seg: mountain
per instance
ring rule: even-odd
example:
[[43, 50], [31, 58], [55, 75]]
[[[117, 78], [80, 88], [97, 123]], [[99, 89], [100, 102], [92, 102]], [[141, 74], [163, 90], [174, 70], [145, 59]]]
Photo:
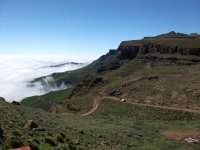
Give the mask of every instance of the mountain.
[[72, 62], [68, 62], [66, 63], [59, 64], [55, 65], [45, 66], [42, 68], [50, 68], [48, 67], [52, 68], [61, 67], [67, 65], [83, 65], [83, 63]]
[[[194, 64], [200, 61], [199, 57], [200, 55], [200, 37], [198, 33], [193, 33], [189, 35], [172, 31], [166, 34], [162, 34], [154, 37], [146, 37], [140, 40], [123, 41], [116, 50], [110, 50], [107, 54], [102, 56], [97, 60], [85, 67], [74, 71], [69, 71], [61, 73], [55, 73], [51, 75], [54, 78], [57, 85], [61, 85], [62, 83], [69, 84], [75, 86], [83, 77], [89, 73], [93, 73], [100, 72], [107, 70], [113, 70], [118, 68], [124, 64], [128, 61], [136, 58], [137, 55], [137, 60], [144, 61], [149, 61], [149, 59], [155, 59], [154, 61], [182, 64]], [[33, 82], [42, 81], [45, 77], [35, 79]]]
[[160, 61], [169, 61], [169, 63], [179, 63], [192, 64], [198, 62], [199, 62], [200, 50], [200, 37], [198, 36], [191, 36], [184, 34], [174, 32], [170, 32], [168, 33], [153, 37], [145, 37], [145, 38], [141, 40], [123, 41], [118, 48], [118, 52], [120, 52], [119, 58], [124, 59], [134, 59], [137, 55], [137, 59], [141, 59], [141, 61], [149, 61], [149, 59], [154, 59], [154, 63], [156, 61], [162, 62]]
[[[111, 50], [106, 54], [86, 67], [73, 71], [53, 74], [56, 84], [62, 83], [71, 84], [73, 89], [70, 93], [63, 91], [59, 91], [36, 97], [28, 98], [19, 104], [5, 102], [4, 98], [0, 98], [0, 116], [5, 116], [0, 119], [0, 146], [4, 149], [8, 149], [25, 146], [29, 146], [33, 149], [100, 149], [135, 149], [139, 150], [148, 149], [176, 149], [185, 150], [192, 149], [196, 150], [200, 149], [198, 142], [191, 143], [187, 143], [186, 139], [190, 137], [198, 141], [200, 134], [199, 130], [200, 118], [200, 84], [199, 80], [200, 72], [199, 54], [200, 50], [199, 36], [192, 36], [174, 32], [170, 32], [159, 36], [149, 37], [139, 40], [123, 41], [116, 50]], [[50, 100], [55, 101], [51, 108], [48, 104]], [[36, 81], [41, 81], [43, 77], [41, 77]], [[50, 111], [43, 111], [42, 109]]]
[[[198, 89], [191, 89], [191, 93], [183, 94], [184, 88], [191, 88], [186, 86], [183, 88], [183, 82], [187, 82], [192, 85], [192, 81], [188, 80], [188, 76], [194, 77], [192, 79], [198, 80], [196, 74], [200, 74], [194, 70], [198, 68], [200, 57], [200, 40], [198, 36], [193, 36], [185, 34], [173, 32], [166, 33], [153, 37], [146, 37], [140, 40], [123, 41], [116, 50], [110, 50], [107, 54], [102, 56], [97, 60], [85, 67], [74, 71], [69, 71], [62, 73], [51, 74], [57, 84], [65, 83], [66, 84], [71, 84], [74, 89], [68, 99], [66, 96], [66, 102], [60, 107], [59, 105], [52, 108], [52, 111], [62, 112], [62, 107], [66, 112], [68, 107], [71, 110], [87, 111], [91, 108], [93, 101], [92, 97], [96, 97], [96, 95], [111, 96], [116, 96], [120, 98], [124, 97], [129, 99], [138, 99], [134, 101], [146, 103], [169, 105], [178, 105], [179, 102], [176, 97], [172, 102], [165, 101], [165, 99], [170, 99], [174, 94], [178, 97], [183, 96], [186, 101], [191, 98], [191, 102], [182, 102], [183, 107], [189, 107], [190, 105], [194, 105], [197, 103], [192, 103], [199, 98], [194, 96], [196, 91], [198, 96]], [[170, 83], [175, 79], [179, 82], [173, 90], [171, 89], [171, 85], [165, 83]], [[84, 96], [91, 100], [85, 104], [78, 99], [84, 97]], [[153, 91], [146, 88], [150, 82], [158, 82], [157, 85], [151, 85]], [[132, 95], [129, 90], [133, 88], [139, 90], [135, 90]], [[148, 100], [151, 99], [160, 99], [161, 100]], [[32, 99], [27, 99], [27, 101], [32, 101]], [[79, 108], [79, 104], [84, 107]], [[166, 87], [166, 90], [165, 90], [161, 87]], [[152, 97], [148, 94], [151, 93]], [[179, 78], [175, 77], [179, 75]], [[41, 80], [41, 78], [35, 80]], [[167, 82], [161, 82], [162, 80]], [[163, 92], [159, 92], [163, 89]], [[190, 107], [196, 107], [195, 105]], [[78, 104], [75, 102], [78, 101]], [[136, 92], [141, 91], [143, 92]]]
[[[55, 79], [55, 83], [59, 86], [63, 83], [64, 83], [67, 85], [75, 86], [76, 84], [80, 82], [81, 79], [85, 76], [90, 73], [94, 73], [101, 70], [102, 68], [106, 66], [111, 67], [110, 69], [115, 69], [109, 64], [116, 64], [115, 68], [119, 66], [118, 58], [116, 56], [116, 50], [110, 50], [108, 54], [102, 56], [97, 60], [93, 62], [87, 66], [83, 68], [71, 71], [67, 71], [62, 73], [56, 73], [49, 75]], [[33, 83], [37, 82], [41, 82], [43, 83], [46, 77], [47, 76], [43, 77], [37, 78], [30, 82]]]

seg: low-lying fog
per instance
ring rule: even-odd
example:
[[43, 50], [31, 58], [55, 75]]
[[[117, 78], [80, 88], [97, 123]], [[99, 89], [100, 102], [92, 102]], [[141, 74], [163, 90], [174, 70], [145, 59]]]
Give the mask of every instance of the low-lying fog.
[[[35, 95], [41, 95], [51, 91], [68, 88], [64, 84], [59, 87], [44, 87], [40, 83], [36, 83], [34, 87], [27, 86], [29, 82], [30, 81], [38, 77], [44, 76], [57, 72], [64, 72], [64, 71], [77, 69], [83, 67], [88, 64], [88, 61], [83, 62], [83, 60], [72, 60], [58, 56], [50, 57], [45, 57], [39, 56], [41, 57], [31, 56], [6, 56], [0, 55], [0, 97], [4, 97], [6, 100], [10, 102], [14, 100], [19, 101], [26, 97], [32, 96]], [[45, 79], [47, 80], [51, 80], [54, 78], [49, 77]], [[69, 62], [77, 62], [75, 63], [67, 63]], [[75, 64], [78, 63], [80, 64]]]

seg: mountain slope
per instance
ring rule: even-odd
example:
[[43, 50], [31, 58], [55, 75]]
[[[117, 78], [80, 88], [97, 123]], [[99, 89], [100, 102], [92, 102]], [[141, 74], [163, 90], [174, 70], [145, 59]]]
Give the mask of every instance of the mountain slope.
[[[182, 150], [200, 150], [200, 145], [185, 142], [185, 138], [190, 136], [199, 137], [200, 135], [199, 129], [200, 117], [199, 113], [200, 109], [200, 84], [199, 80], [200, 70], [200, 65], [198, 61], [194, 61], [193, 58], [199, 59], [198, 51], [199, 47], [195, 47], [195, 55], [190, 55], [190, 53], [184, 53], [177, 51], [171, 53], [170, 48], [166, 48], [165, 54], [161, 53], [166, 46], [156, 47], [156, 52], [154, 52], [149, 44], [138, 45], [134, 42], [129, 42], [128, 46], [122, 42], [117, 51], [111, 51], [106, 55], [84, 68], [76, 71], [62, 73], [55, 77], [57, 83], [63, 81], [71, 80], [69, 74], [73, 75], [77, 75], [77, 82], [71, 82], [74, 87], [69, 97], [60, 103], [51, 108], [52, 113], [29, 107], [7, 103], [0, 97], [0, 116], [4, 116], [0, 119], [0, 148], [7, 149], [23, 146], [28, 146], [46, 150], [57, 149], [107, 149], [133, 149], [142, 150], [146, 149], [165, 150], [173, 149]], [[164, 41], [177, 42], [172, 36], [178, 33], [170, 33], [161, 37], [156, 37], [156, 42]], [[36, 98], [44, 98], [45, 103], [51, 98], [57, 98], [63, 95], [58, 92], [52, 93]], [[33, 120], [38, 127], [29, 128], [24, 124]], [[190, 46], [191, 38], [189, 41], [185, 38], [189, 52], [194, 46]], [[178, 38], [182, 38], [188, 35], [182, 34], [178, 34]], [[193, 63], [180, 63], [180, 61], [190, 61]], [[30, 106], [32, 105], [30, 101], [26, 101]], [[144, 39], [137, 43], [143, 43]], [[38, 103], [34, 100], [34, 105]], [[146, 53], [143, 53], [144, 47]], [[79, 75], [80, 71], [83, 74]], [[120, 101], [124, 99], [127, 101]], [[196, 38], [191, 40], [197, 40]]]
[[[141, 62], [150, 62], [150, 61], [167, 63], [185, 64], [189, 65], [194, 64], [200, 62], [200, 36], [197, 34], [192, 34], [190, 35], [179, 33], [173, 31], [166, 34], [159, 35], [154, 37], [146, 37], [140, 40], [122, 41], [117, 50], [110, 50], [108, 54], [104, 55], [98, 59], [87, 66], [83, 68], [77, 70], [60, 73], [55, 73], [51, 75], [55, 81], [58, 86], [63, 83], [67, 85], [75, 86], [76, 84], [80, 82], [83, 77], [91, 73], [99, 73], [103, 72], [107, 70], [114, 70], [118, 68], [124, 64], [128, 61], [136, 58], [137, 56], [137, 60]], [[42, 77], [34, 80], [31, 82], [42, 82], [46, 77]]]
[[55, 112], [59, 112], [66, 111], [79, 113], [88, 111], [93, 105], [93, 99], [98, 96], [115, 96], [119, 98], [126, 98], [132, 101], [142, 103], [147, 103], [159, 105], [165, 105], [173, 107], [181, 107], [186, 108], [199, 109], [199, 88], [200, 83], [198, 82], [199, 68], [199, 64], [200, 59], [199, 55], [200, 51], [200, 40], [198, 34], [194, 36], [179, 33], [172, 32], [164, 34], [154, 37], [147, 37], [141, 40], [133, 41], [125, 41], [121, 43], [117, 50], [110, 50], [109, 53], [101, 57], [86, 67], [74, 71], [61, 73], [52, 75], [57, 83], [65, 82], [67, 84], [71, 84], [75, 87], [70, 95], [70, 99], [63, 103], [54, 107], [51, 110]]
[[[99, 72], [100, 70], [100, 73], [102, 69], [107, 66], [108, 67], [110, 66], [109, 70], [110, 69], [114, 69], [120, 66], [119, 61], [116, 54], [116, 50], [110, 50], [107, 54], [102, 56], [98, 59], [93, 62], [87, 66], [83, 68], [71, 71], [67, 71], [62, 73], [56, 73], [49, 75], [55, 79], [55, 82], [58, 86], [62, 84], [63, 83], [67, 85], [74, 86], [85, 76], [91, 73]], [[43, 82], [44, 79], [45, 81], [46, 76], [44, 77], [36, 78], [36, 79], [32, 81], [32, 83], [37, 82]], [[112, 64], [116, 65], [115, 66], [114, 68]]]
[[[196, 110], [200, 110], [199, 100], [200, 101], [199, 91], [200, 83], [198, 79], [200, 72], [199, 58], [200, 48], [200, 42], [198, 37], [192, 38], [188, 35], [177, 33], [170, 33], [163, 35], [147, 39], [143, 39], [136, 43], [135, 41], [122, 42], [117, 51], [117, 57], [119, 62], [123, 62], [123, 65], [113, 70], [106, 69], [102, 72], [98, 72], [89, 75], [82, 79], [80, 83], [75, 87], [70, 96], [70, 100], [54, 107], [51, 111], [58, 112], [66, 112], [83, 113], [90, 110], [96, 97], [114, 96], [119, 99], [124, 98], [130, 101], [138, 103], [156, 105], [174, 107], [188, 108]], [[156, 47], [154, 44], [160, 43], [164, 42], [164, 46]], [[184, 53], [178, 50], [185, 50], [186, 47], [189, 52], [188, 53]], [[170, 47], [172, 42], [175, 47]], [[143, 53], [144, 47], [146, 52], [147, 53]], [[165, 49], [165, 53], [161, 52]], [[193, 49], [196, 53], [192, 53]], [[182, 45], [182, 40], [185, 45]], [[170, 51], [175, 49], [177, 51]]]

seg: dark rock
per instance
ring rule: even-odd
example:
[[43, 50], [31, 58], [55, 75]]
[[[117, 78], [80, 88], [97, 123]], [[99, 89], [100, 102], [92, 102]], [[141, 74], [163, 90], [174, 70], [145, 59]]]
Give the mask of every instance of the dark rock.
[[25, 123], [24, 128], [33, 129], [38, 127], [38, 125], [32, 120], [28, 120], [26, 124]]
[[116, 55], [117, 54], [117, 50], [115, 49], [110, 49], [108, 55]]
[[92, 87], [96, 86], [98, 84], [103, 82], [103, 78], [102, 77], [98, 77], [94, 79], [90, 85]]
[[139, 48], [141, 47], [135, 46], [119, 46], [118, 51], [119, 52], [118, 57], [120, 60], [129, 59], [130, 60], [134, 59], [137, 55], [139, 51]]
[[18, 105], [19, 107], [20, 103], [16, 101], [12, 101], [13, 106], [14, 105]]
[[44, 128], [34, 128], [33, 131], [41, 131], [42, 132], [47, 130]]

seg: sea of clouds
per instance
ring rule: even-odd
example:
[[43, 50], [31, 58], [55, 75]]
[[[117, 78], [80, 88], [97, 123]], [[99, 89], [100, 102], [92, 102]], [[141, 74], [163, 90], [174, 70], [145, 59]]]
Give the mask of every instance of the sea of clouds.
[[[77, 69], [83, 67], [89, 63], [89, 61], [82, 63], [80, 63], [81, 60], [68, 59], [64, 57], [60, 56], [14, 56], [0, 55], [0, 97], [4, 97], [6, 100], [10, 102], [14, 100], [19, 101], [26, 97], [32, 96], [35, 95], [42, 95], [48, 92], [67, 88], [67, 86], [63, 84], [59, 87], [44, 86], [39, 82], [35, 83], [34, 86], [28, 86], [33, 79], [43, 76], [49, 75], [56, 72], [63, 72], [65, 71]], [[54, 79], [50, 76], [45, 79], [47, 82]], [[64, 63], [68, 63], [69, 62], [77, 62], [81, 64], [66, 64]], [[51, 66], [56, 66], [62, 64], [66, 65], [62, 65], [58, 67], [53, 67]], [[81, 61], [85, 61], [87, 60], [83, 60]]]

